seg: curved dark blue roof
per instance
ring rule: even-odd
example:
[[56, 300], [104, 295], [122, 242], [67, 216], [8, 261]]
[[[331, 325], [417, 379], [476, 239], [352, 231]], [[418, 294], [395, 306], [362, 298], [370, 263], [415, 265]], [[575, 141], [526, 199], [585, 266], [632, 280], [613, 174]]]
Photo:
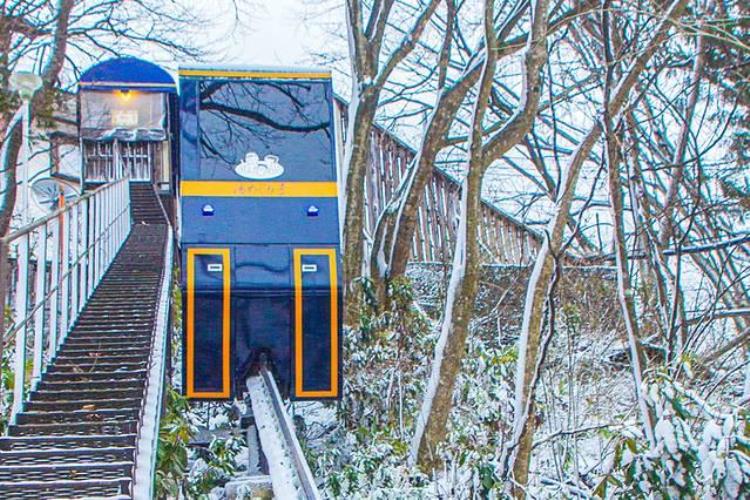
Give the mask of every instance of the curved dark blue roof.
[[158, 65], [135, 57], [118, 57], [101, 62], [86, 70], [81, 76], [79, 82], [79, 89], [109, 90], [121, 88], [155, 92], [176, 92], [176, 85], [170, 74]]

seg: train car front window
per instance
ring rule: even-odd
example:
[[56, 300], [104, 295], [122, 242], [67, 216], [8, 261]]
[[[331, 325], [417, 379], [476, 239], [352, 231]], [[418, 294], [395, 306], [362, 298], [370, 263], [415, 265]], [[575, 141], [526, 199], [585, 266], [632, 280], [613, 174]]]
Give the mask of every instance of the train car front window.
[[200, 133], [200, 179], [230, 180], [238, 178], [292, 180], [332, 180], [335, 175], [332, 157], [331, 87], [329, 82], [205, 81], [199, 85], [200, 99], [199, 121]]
[[166, 139], [166, 101], [163, 93], [150, 93], [131, 90], [114, 90], [112, 91], [83, 91], [80, 96], [81, 102], [81, 134], [83, 138], [98, 140], [110, 138], [117, 138], [123, 140], [141, 140], [160, 141]]

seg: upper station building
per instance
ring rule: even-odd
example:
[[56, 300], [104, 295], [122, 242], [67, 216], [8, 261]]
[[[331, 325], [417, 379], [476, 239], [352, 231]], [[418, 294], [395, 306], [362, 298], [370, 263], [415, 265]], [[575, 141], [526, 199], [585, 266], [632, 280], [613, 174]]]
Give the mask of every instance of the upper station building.
[[132, 182], [152, 183], [161, 195], [166, 207], [171, 207], [171, 200], [175, 193], [175, 181], [177, 173], [177, 87], [170, 73], [153, 63], [132, 57], [123, 57], [103, 61], [86, 70], [81, 76], [78, 87], [78, 116], [81, 158], [80, 182], [84, 188], [90, 188], [125, 176]]

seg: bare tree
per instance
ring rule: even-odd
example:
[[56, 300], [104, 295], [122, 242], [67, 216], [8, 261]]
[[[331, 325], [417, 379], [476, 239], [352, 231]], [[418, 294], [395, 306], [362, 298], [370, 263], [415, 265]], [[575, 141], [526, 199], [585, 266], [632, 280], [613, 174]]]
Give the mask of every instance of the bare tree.
[[524, 82], [519, 106], [505, 126], [483, 145], [484, 119], [493, 86], [495, 67], [499, 50], [495, 32], [492, 0], [485, 3], [485, 57], [471, 125], [466, 177], [462, 184], [459, 228], [457, 233], [453, 264], [442, 325], [431, 376], [412, 445], [411, 457], [425, 470], [433, 469], [439, 462], [436, 452], [437, 445], [444, 440], [446, 423], [450, 411], [456, 377], [462, 362], [480, 276], [480, 248], [478, 240], [479, 228], [482, 223], [481, 210], [481, 188], [484, 175], [490, 163], [487, 159], [500, 157], [521, 141], [531, 127], [534, 120], [542, 91], [541, 69], [547, 58], [546, 42], [548, 0], [536, 0], [530, 8], [531, 20], [524, 56]]
[[[548, 290], [555, 268], [555, 263], [562, 250], [564, 231], [581, 169], [603, 131], [602, 121], [598, 118], [567, 162], [564, 179], [559, 189], [553, 217], [548, 224], [546, 238], [537, 256], [527, 288], [519, 346], [518, 362], [516, 368], [515, 406], [511, 437], [504, 450], [501, 466], [501, 474], [505, 477], [511, 476], [521, 487], [515, 489], [517, 496], [523, 496], [523, 487], [528, 481], [530, 454], [533, 442], [534, 420], [531, 416], [534, 410], [534, 391], [538, 380], [540, 368], [539, 364], [544, 318], [544, 307], [547, 300]], [[623, 110], [631, 90], [638, 81], [647, 64], [660, 47], [687, 4], [687, 0], [675, 0], [667, 7], [662, 19], [654, 34], [637, 54], [624, 73], [606, 105], [608, 116], [617, 117]]]
[[373, 123], [383, 89], [396, 67], [413, 51], [439, 4], [441, 0], [430, 0], [425, 4], [421, 4], [419, 14], [414, 17], [413, 25], [394, 49], [386, 45], [386, 33], [394, 11], [395, 0], [376, 0], [371, 5], [361, 0], [347, 0], [346, 7], [351, 69], [352, 94], [348, 109], [346, 141], [344, 156], [344, 171], [346, 175], [344, 239], [344, 275], [347, 283], [362, 275], [364, 252], [364, 180], [369, 160]]
[[[378, 221], [370, 258], [371, 266], [371, 276], [376, 282], [391, 279], [405, 274], [417, 225], [418, 211], [426, 185], [431, 177], [433, 167], [441, 151], [454, 143], [449, 134], [470, 91], [475, 85], [479, 77], [485, 56], [483, 50], [469, 56], [466, 66], [458, 77], [438, 86], [436, 101], [428, 114], [416, 154], [399, 189]], [[497, 57], [499, 61], [509, 59], [525, 48], [528, 33], [515, 34], [524, 19], [525, 5], [511, 5], [498, 30], [498, 41]], [[495, 133], [486, 141], [484, 159], [485, 168], [502, 156], [504, 145], [500, 132], [513, 109], [506, 109], [493, 115], [496, 121], [487, 128]], [[558, 6], [556, 16], [545, 30], [550, 33], [563, 29], [591, 7], [595, 2], [584, 0], [574, 2], [573, 6], [563, 10]], [[493, 93], [493, 109], [498, 107], [497, 94]]]

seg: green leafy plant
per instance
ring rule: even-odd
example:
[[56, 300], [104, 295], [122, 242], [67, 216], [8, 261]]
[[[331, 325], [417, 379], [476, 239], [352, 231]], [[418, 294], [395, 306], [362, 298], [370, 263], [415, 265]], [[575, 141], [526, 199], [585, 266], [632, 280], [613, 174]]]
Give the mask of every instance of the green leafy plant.
[[159, 436], [159, 445], [157, 454], [156, 493], [157, 498], [178, 498], [183, 490], [187, 473], [188, 457], [188, 446], [193, 430], [187, 417], [189, 406], [187, 399], [172, 387], [167, 387], [167, 405], [165, 414], [162, 419]]
[[188, 493], [190, 498], [205, 498], [215, 488], [225, 485], [236, 472], [236, 458], [242, 448], [243, 443], [241, 438], [232, 436], [228, 438], [217, 438], [213, 439], [207, 450], [202, 450], [196, 464], [191, 472], [189, 479]]

